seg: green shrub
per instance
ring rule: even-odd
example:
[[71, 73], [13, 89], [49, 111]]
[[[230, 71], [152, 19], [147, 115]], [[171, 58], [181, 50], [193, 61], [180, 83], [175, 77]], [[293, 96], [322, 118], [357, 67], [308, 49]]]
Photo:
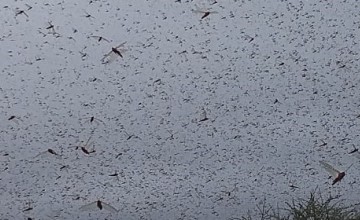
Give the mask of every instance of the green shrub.
[[355, 206], [345, 206], [342, 199], [340, 201], [340, 196], [334, 197], [330, 196], [326, 199], [324, 199], [320, 192], [316, 192], [316, 190], [310, 193], [310, 197], [306, 199], [295, 199], [290, 203], [285, 203], [287, 208], [272, 207], [266, 203], [266, 198], [258, 204], [254, 212], [249, 211], [247, 215], [240, 218], [233, 218], [231, 219], [244, 220], [360, 220], [360, 214], [358, 210], [356, 210]]

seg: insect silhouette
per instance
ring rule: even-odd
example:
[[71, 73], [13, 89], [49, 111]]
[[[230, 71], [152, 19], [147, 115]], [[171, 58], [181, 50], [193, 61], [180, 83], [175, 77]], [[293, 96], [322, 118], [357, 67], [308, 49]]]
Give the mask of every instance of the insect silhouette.
[[132, 138], [136, 138], [141, 140], [142, 139], [138, 136], [134, 134], [131, 134], [127, 133], [125, 130], [123, 131], [127, 136], [126, 140], [130, 140]]
[[294, 190], [300, 188], [298, 186], [291, 184], [290, 183], [289, 187]]
[[23, 121], [18, 117], [13, 115], [11, 116], [6, 120], [11, 121], [12, 121], [16, 123], [17, 124], [19, 124], [19, 121]]
[[108, 175], [112, 177], [117, 177], [118, 175], [118, 173], [116, 171], [115, 173]]
[[8, 120], [11, 120], [17, 117], [13, 115], [9, 117]]
[[94, 143], [89, 141], [91, 140], [91, 138], [90, 136], [89, 139], [84, 143], [86, 144], [82, 145], [81, 144], [76, 146], [76, 149], [80, 148], [82, 151], [84, 153], [88, 155], [92, 153], [95, 153], [96, 152], [95, 149], [91, 150], [86, 149], [91, 145]]
[[33, 7], [28, 4], [25, 3], [25, 5], [26, 5], [28, 9], [26, 10], [31, 10]]
[[[124, 48], [121, 48], [127, 43], [125, 42], [124, 42], [119, 45], [115, 47], [112, 47], [111, 51], [109, 53], [105, 54], [101, 61], [105, 64], [112, 62], [116, 57], [116, 56], [120, 56], [122, 59], [123, 57], [122, 53], [126, 51]], [[113, 56], [110, 55], [115, 55], [115, 57]]]
[[48, 149], [47, 152], [49, 152], [49, 153], [54, 155], [58, 155], [54, 150], [50, 149]]
[[106, 125], [102, 120], [98, 119], [93, 116], [89, 117], [83, 119], [87, 119], [85, 120], [87, 121], [92, 124], [92, 123], [96, 123], [97, 125], [101, 123], [104, 125]]
[[117, 180], [120, 181], [119, 177], [119, 173], [115, 171], [115, 173], [111, 174], [109, 174], [109, 177], [116, 177]]
[[83, 10], [85, 14], [84, 17], [89, 18], [95, 18], [93, 16], [84, 10]]
[[210, 118], [207, 117], [207, 113], [205, 109], [203, 108], [202, 107], [201, 117], [199, 121], [199, 122], [203, 122], [208, 120]]
[[349, 154], [353, 154], [360, 151], [357, 150], [359, 149], [354, 146], [356, 145], [353, 145], [353, 149], [354, 148], [350, 153], [349, 151]]
[[200, 9], [200, 8], [196, 6], [197, 9], [193, 10], [194, 13], [200, 13], [204, 15], [200, 18], [203, 19], [207, 17], [211, 14], [215, 14], [219, 13], [215, 11], [211, 11], [207, 9]]
[[29, 17], [24, 10], [16, 9], [15, 13], [15, 17], [17, 17], [17, 16], [22, 14], [26, 16], [27, 17]]
[[30, 211], [34, 209], [33, 208], [31, 205], [32, 201], [26, 203], [26, 208], [23, 209], [22, 212], [26, 212], [25, 213]]
[[323, 143], [318, 146], [320, 147], [327, 146], [327, 142], [325, 142], [322, 140], [320, 141]]
[[52, 149], [48, 148], [50, 149], [48, 149], [45, 151], [40, 153], [36, 156], [34, 158], [40, 157], [48, 155], [54, 155], [57, 159], [61, 159], [61, 156]]
[[48, 35], [46, 34], [51, 34], [55, 36], [56, 38], [60, 37], [60, 34], [55, 31], [55, 27], [52, 23], [51, 21], [46, 23], [48, 23], [48, 25], [44, 28], [49, 31], [47, 32], [49, 33], [44, 33], [39, 30], [38, 32], [42, 34], [44, 37]]
[[117, 213], [119, 211], [112, 206], [99, 200], [96, 201], [91, 203], [83, 206], [81, 207], [80, 208], [81, 211], [93, 211], [99, 209], [99, 210], [103, 210], [103, 209], [113, 213]]
[[30, 207], [28, 208], [27, 208], [21, 211], [26, 212], [33, 210], [33, 209], [34, 208]]
[[354, 164], [351, 164], [346, 170], [342, 172], [336, 169], [324, 161], [320, 161], [320, 163], [325, 169], [334, 179], [332, 185], [334, 185], [338, 182], [339, 182], [344, 178], [346, 174], [345, 175], [346, 171]]
[[50, 29], [54, 32], [55, 32], [54, 25], [50, 22], [48, 22], [49, 25], [44, 29], [50, 30]]
[[105, 41], [109, 43], [111, 42], [107, 39], [101, 36], [92, 35], [92, 36], [89, 37], [95, 38], [98, 42]]

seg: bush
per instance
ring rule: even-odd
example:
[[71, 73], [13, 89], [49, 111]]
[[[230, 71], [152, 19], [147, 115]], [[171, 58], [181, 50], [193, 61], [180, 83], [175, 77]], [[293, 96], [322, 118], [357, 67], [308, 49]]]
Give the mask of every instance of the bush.
[[295, 199], [290, 203], [285, 203], [287, 208], [281, 209], [278, 207], [274, 208], [267, 204], [265, 199], [259, 204], [256, 207], [255, 213], [251, 213], [250, 210], [247, 215], [241, 218], [234, 218], [232, 219], [245, 220], [360, 220], [360, 215], [359, 211], [355, 209], [355, 206], [345, 206], [339, 198], [341, 196], [334, 197], [330, 196], [326, 199], [323, 198], [320, 192], [316, 193], [316, 191], [310, 193], [310, 197], [307, 199]]

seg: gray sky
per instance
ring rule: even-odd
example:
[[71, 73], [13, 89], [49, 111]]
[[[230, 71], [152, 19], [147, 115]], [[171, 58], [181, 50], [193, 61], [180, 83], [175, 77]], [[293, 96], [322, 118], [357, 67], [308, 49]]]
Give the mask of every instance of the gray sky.
[[[0, 101], [0, 140], [1, 186], [0, 219], [22, 219], [28, 217], [36, 219], [226, 219], [240, 217], [266, 197], [268, 202], [281, 205], [293, 197], [304, 197], [317, 188], [326, 194], [343, 195], [349, 203], [358, 203], [359, 159], [348, 154], [359, 139], [359, 42], [359, 9], [356, 2], [268, 1], [154, 1], [21, 1], [3, 0], [0, 6], [0, 56], [1, 62]], [[327, 173], [318, 162], [323, 159], [342, 171], [354, 163], [340, 183], [332, 186]], [[112, 213], [107, 210], [96, 210], [97, 199], [115, 207], [120, 212]], [[123, 57], [111, 52], [112, 48], [118, 49]], [[200, 11], [211, 12], [206, 18]], [[90, 203], [90, 210], [81, 208]], [[54, 150], [57, 155], [49, 153], [48, 149]]]

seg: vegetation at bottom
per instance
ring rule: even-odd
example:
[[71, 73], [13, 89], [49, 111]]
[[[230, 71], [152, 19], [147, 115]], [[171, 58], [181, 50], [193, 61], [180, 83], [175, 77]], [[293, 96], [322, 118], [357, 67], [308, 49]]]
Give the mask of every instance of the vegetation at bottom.
[[316, 192], [316, 190], [310, 193], [310, 197], [306, 199], [293, 199], [291, 203], [287, 202], [285, 204], [285, 208], [273, 207], [271, 205], [267, 204], [265, 199], [258, 205], [254, 211], [249, 211], [246, 216], [239, 218], [232, 218], [232, 220], [360, 220], [359, 204], [349, 205], [351, 206], [344, 205], [344, 200], [340, 199], [340, 196], [334, 197], [330, 196], [326, 198], [323, 197], [320, 192]]

